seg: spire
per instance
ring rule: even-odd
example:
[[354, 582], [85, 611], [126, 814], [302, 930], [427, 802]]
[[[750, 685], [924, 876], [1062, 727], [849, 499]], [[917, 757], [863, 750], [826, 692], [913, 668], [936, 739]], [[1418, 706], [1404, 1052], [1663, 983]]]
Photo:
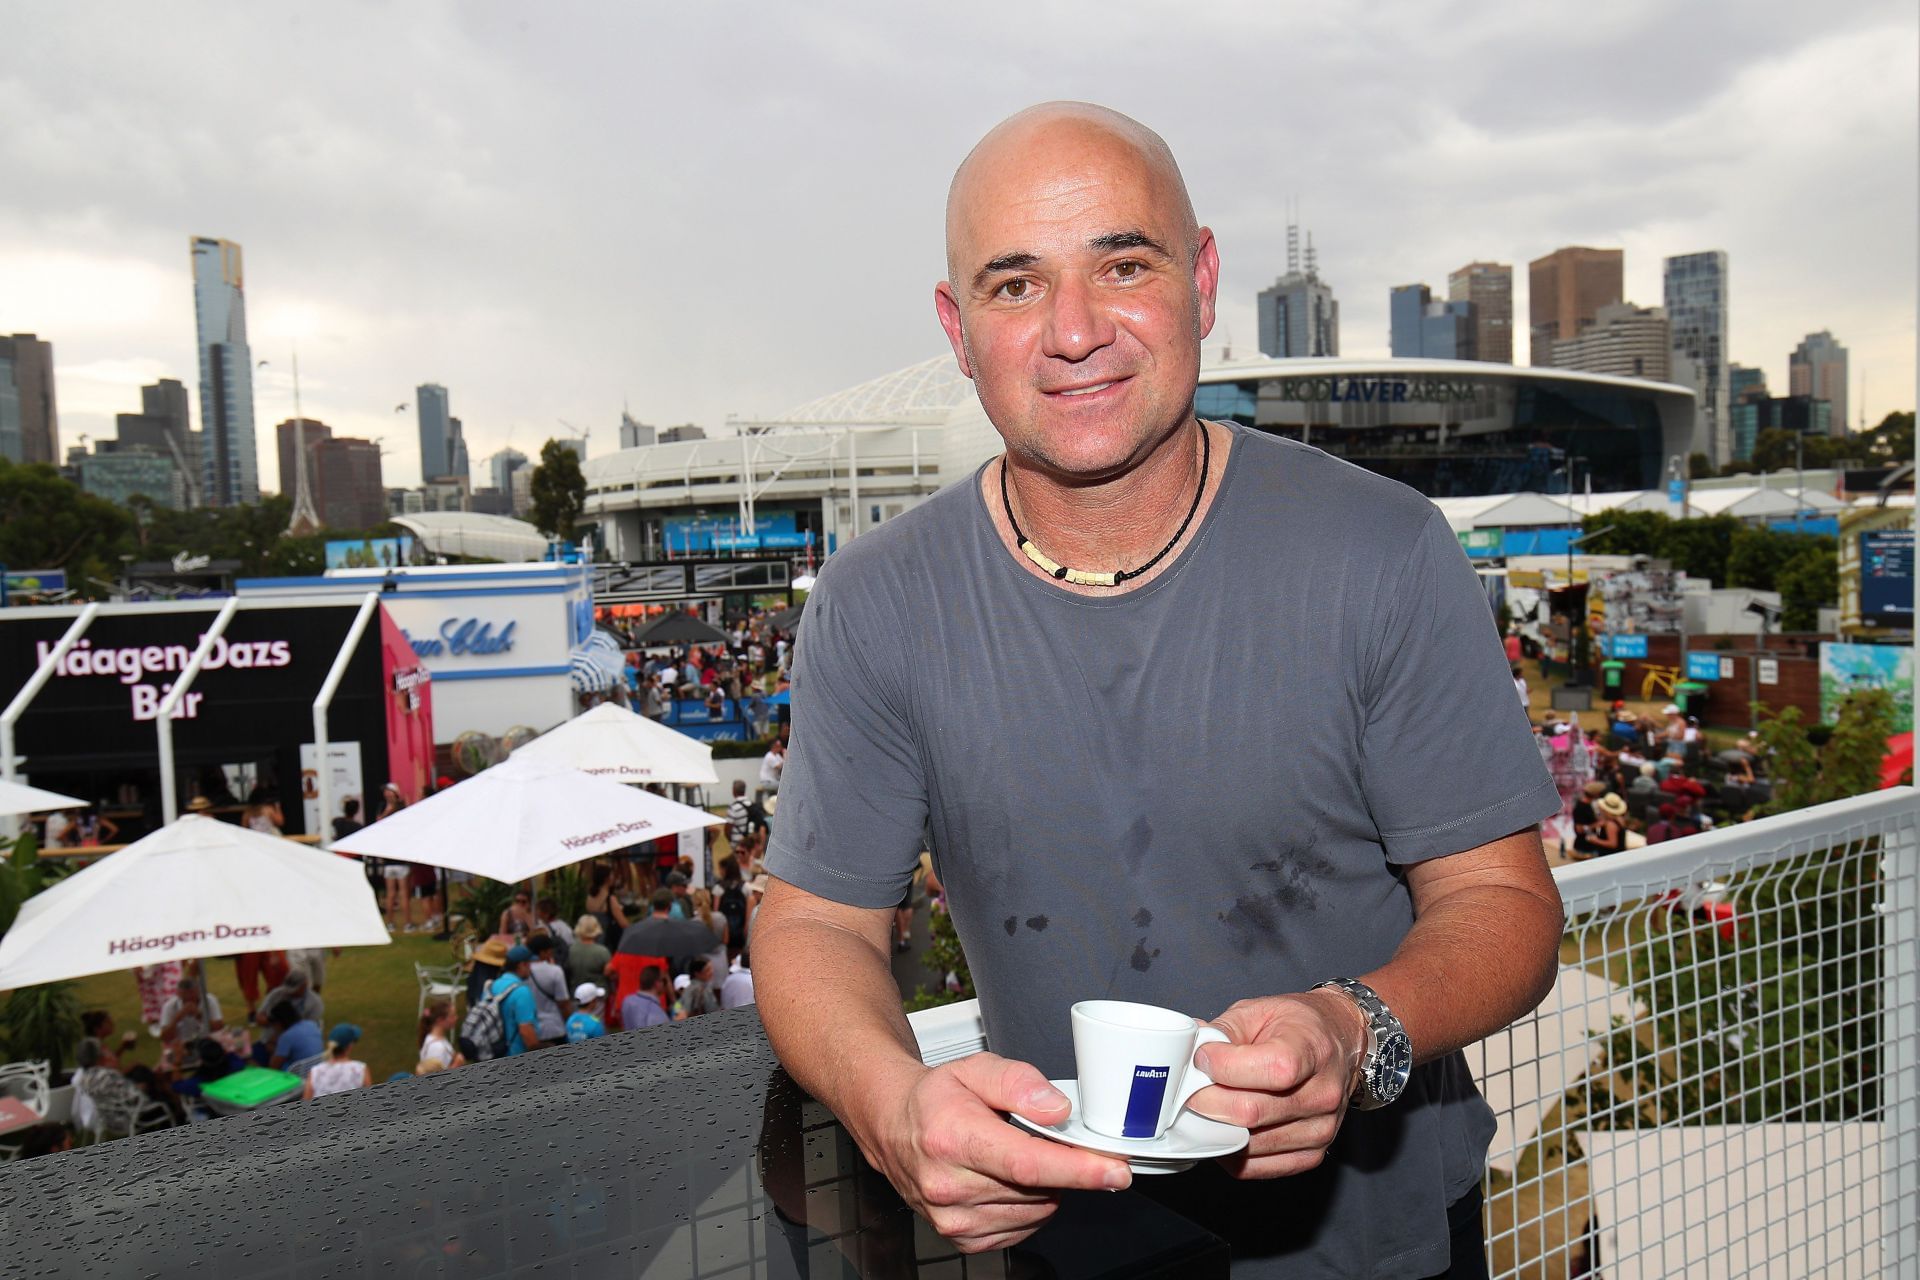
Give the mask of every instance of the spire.
[[289, 526], [286, 532], [288, 536], [310, 536], [323, 526], [316, 512], [310, 491], [307, 461], [309, 446], [305, 420], [301, 410], [299, 384], [297, 348], [292, 357], [295, 407], [294, 430], [296, 486]]

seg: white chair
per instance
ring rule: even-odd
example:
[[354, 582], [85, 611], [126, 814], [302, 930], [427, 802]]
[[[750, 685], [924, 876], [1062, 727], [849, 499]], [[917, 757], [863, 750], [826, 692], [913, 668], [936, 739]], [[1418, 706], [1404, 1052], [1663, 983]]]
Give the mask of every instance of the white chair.
[[[49, 1082], [50, 1064], [45, 1060], [0, 1064], [0, 1096], [10, 1097], [18, 1100], [37, 1116], [45, 1119], [49, 1110], [50, 1091]], [[0, 1137], [0, 1159], [12, 1159], [18, 1152], [21, 1140], [17, 1137]]]
[[459, 965], [451, 965], [436, 967], [423, 965], [416, 962], [414, 966], [419, 987], [419, 997], [416, 1016], [423, 1015], [426, 1004], [432, 999], [445, 998], [456, 1001], [465, 990], [463, 976]]
[[125, 1136], [175, 1126], [175, 1117], [166, 1105], [147, 1097], [116, 1071], [99, 1067], [75, 1072], [75, 1122], [91, 1134], [91, 1140], [96, 1143], [110, 1136]]
[[326, 1059], [326, 1051], [287, 1064], [281, 1069], [287, 1072], [296, 1075], [304, 1080], [314, 1066]]

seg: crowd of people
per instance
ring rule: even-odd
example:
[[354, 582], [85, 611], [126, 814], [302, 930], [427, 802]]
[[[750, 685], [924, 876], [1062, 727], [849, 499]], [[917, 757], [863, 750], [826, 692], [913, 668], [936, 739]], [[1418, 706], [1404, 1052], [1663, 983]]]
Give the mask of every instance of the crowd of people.
[[1606, 730], [1597, 732], [1548, 712], [1534, 726], [1537, 744], [1562, 797], [1562, 812], [1544, 825], [1548, 845], [1575, 862], [1690, 835], [1722, 824], [1749, 820], [1771, 796], [1764, 745], [1743, 736], [1731, 747], [1713, 752], [1697, 719], [1670, 702], [1656, 716], [1635, 714], [1620, 700], [1609, 706]]

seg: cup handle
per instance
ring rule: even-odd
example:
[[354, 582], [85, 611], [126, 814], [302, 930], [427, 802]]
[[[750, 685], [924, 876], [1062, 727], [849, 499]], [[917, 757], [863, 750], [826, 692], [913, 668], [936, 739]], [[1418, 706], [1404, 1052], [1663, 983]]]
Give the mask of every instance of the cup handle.
[[[1176, 1112], [1185, 1108], [1194, 1094], [1213, 1083], [1209, 1075], [1194, 1061], [1190, 1060], [1175, 1109]], [[1230, 1043], [1230, 1037], [1215, 1027], [1202, 1025], [1198, 1028], [1195, 1045], [1195, 1055], [1200, 1046], [1209, 1043]]]

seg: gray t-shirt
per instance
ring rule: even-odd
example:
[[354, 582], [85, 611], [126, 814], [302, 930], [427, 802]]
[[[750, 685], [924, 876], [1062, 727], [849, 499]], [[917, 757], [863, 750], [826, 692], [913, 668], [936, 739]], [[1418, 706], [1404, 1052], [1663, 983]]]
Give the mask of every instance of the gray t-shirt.
[[[1364, 973], [1389, 959], [1413, 921], [1403, 866], [1473, 848], [1532, 825], [1560, 807], [1512, 685], [1486, 596], [1438, 509], [1415, 491], [1295, 443], [1237, 428], [1219, 492], [1190, 545], [1160, 578], [1118, 597], [1077, 596], [1029, 573], [1004, 550], [979, 495], [979, 473], [836, 552], [809, 598], [794, 669], [792, 743], [768, 863], [770, 873], [829, 899], [877, 909], [898, 903], [927, 841], [977, 984], [991, 1048], [1061, 1079], [1074, 1074], [1067, 1008], [1090, 997], [1147, 1001], [1210, 1019], [1241, 998], [1303, 990], [1326, 978]], [[1235, 1184], [1213, 1167], [1135, 1183], [1233, 1242], [1237, 1275], [1423, 1277], [1448, 1267], [1446, 1207], [1478, 1182], [1494, 1124], [1458, 1053], [1419, 1068], [1399, 1103], [1376, 1113], [1351, 1112], [1322, 1168], [1287, 1180]]]

